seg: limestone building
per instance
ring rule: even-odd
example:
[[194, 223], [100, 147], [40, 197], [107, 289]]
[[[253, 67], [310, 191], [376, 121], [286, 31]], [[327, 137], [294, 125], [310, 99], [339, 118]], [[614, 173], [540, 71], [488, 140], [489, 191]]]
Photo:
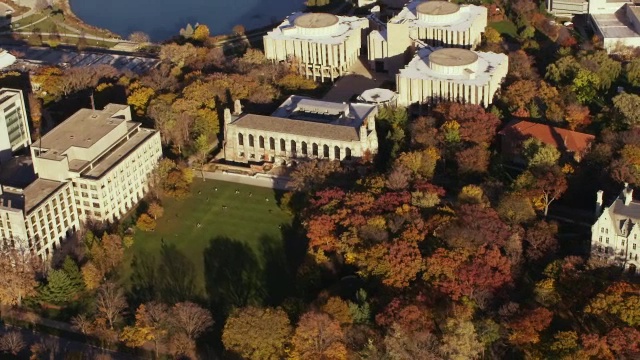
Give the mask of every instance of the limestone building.
[[436, 49], [428, 47], [419, 50], [415, 56], [404, 69], [402, 69], [396, 77], [398, 97], [398, 105], [407, 106], [414, 104], [443, 101], [455, 101], [486, 106], [492, 103], [495, 94], [500, 88], [501, 83], [507, 75], [508, 67], [508, 56], [503, 54], [480, 52], [456, 48], [446, 48]]
[[639, 265], [640, 243], [640, 202], [633, 200], [633, 190], [625, 183], [625, 187], [620, 194], [610, 205], [603, 208], [603, 191], [598, 191], [596, 202], [596, 211], [597, 221], [592, 225], [591, 248], [591, 255], [605, 261], [628, 269], [630, 273], [635, 273]]
[[72, 183], [78, 218], [82, 220], [90, 218], [100, 221], [111, 221], [119, 218], [139, 202], [148, 190], [148, 178], [162, 154], [160, 134], [154, 130], [142, 128], [140, 123], [131, 121], [131, 112], [129, 106], [123, 105], [109, 104], [102, 110], [81, 109], [48, 133], [31, 146], [34, 170], [39, 178], [57, 182], [68, 182]]
[[378, 151], [378, 141], [375, 125], [375, 117], [379, 111], [375, 105], [354, 103], [333, 103], [294, 95], [290, 97], [270, 116], [250, 114], [240, 114], [238, 109], [233, 116], [227, 111], [225, 115], [225, 137], [224, 148], [226, 160], [243, 163], [254, 162], [287, 162], [297, 158], [312, 158], [336, 160], [346, 160], [363, 157], [368, 153], [372, 155]]
[[481, 43], [481, 37], [487, 25], [487, 8], [474, 5], [460, 5], [445, 1], [423, 1], [415, 0], [405, 5], [402, 10], [385, 24], [374, 13], [370, 17], [373, 25], [377, 24], [377, 30], [373, 30], [368, 37], [368, 58], [371, 67], [377, 71], [387, 71], [395, 73], [406, 63], [405, 57], [409, 49], [423, 43], [432, 46], [456, 47], [472, 49]]
[[13, 153], [28, 146], [31, 142], [28, 123], [23, 94], [21, 90], [2, 88], [0, 91], [0, 162], [6, 161], [12, 158]]
[[291, 61], [297, 63], [301, 74], [322, 81], [335, 79], [344, 74], [359, 57], [362, 44], [362, 31], [368, 27], [368, 20], [356, 17], [338, 16], [326, 13], [294, 13], [284, 20], [282, 24], [266, 34], [263, 39], [266, 58], [275, 61]]
[[603, 41], [603, 47], [610, 53], [614, 53], [618, 51], [621, 46], [637, 47], [640, 46], [640, 7], [633, 4], [622, 1], [601, 1], [592, 1], [590, 4], [590, 22], [595, 33]]

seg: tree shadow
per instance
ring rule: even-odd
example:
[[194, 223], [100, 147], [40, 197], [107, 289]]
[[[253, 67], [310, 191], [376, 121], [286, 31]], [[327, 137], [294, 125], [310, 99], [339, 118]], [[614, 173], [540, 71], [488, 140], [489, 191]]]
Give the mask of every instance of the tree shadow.
[[133, 304], [141, 304], [156, 299], [158, 292], [156, 259], [152, 256], [145, 256], [139, 257], [135, 254], [131, 262], [132, 272], [130, 279], [131, 287], [128, 297]]
[[205, 289], [210, 301], [211, 305], [223, 314], [228, 314], [233, 307], [241, 307], [256, 303], [260, 303], [264, 296], [264, 289], [261, 274], [262, 270], [254, 251], [245, 244], [227, 237], [217, 237], [209, 241], [209, 245], [204, 252]]

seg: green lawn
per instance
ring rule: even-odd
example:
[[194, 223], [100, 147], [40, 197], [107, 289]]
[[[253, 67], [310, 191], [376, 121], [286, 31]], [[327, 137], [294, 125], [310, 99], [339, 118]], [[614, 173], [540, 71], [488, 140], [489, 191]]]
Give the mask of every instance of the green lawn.
[[510, 37], [515, 38], [517, 35], [517, 28], [514, 23], [508, 20], [502, 20], [504, 21], [494, 22], [490, 23], [489, 26], [490, 26], [497, 30], [500, 34], [505, 35], [512, 36]]
[[127, 259], [122, 273], [124, 281], [130, 286], [132, 294], [142, 301], [152, 298], [160, 298], [166, 301], [178, 301], [190, 299], [208, 299], [214, 302], [241, 305], [255, 298], [269, 302], [276, 302], [286, 295], [292, 265], [298, 262], [291, 257], [302, 257], [294, 254], [304, 254], [304, 243], [299, 241], [291, 228], [291, 217], [277, 206], [277, 194], [271, 189], [255, 187], [226, 182], [196, 179], [193, 184], [191, 197], [181, 200], [167, 198], [163, 200], [165, 212], [154, 232], [136, 231], [134, 245], [127, 252]]

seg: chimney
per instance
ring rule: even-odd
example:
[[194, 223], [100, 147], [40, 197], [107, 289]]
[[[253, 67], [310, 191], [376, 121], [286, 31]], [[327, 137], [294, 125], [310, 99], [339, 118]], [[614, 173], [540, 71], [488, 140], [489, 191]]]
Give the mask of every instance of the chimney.
[[360, 141], [362, 142], [366, 141], [367, 137], [367, 130], [365, 124], [362, 124], [360, 127]]
[[229, 108], [225, 108], [224, 111], [224, 124], [230, 124], [232, 119], [232, 117], [231, 112]]
[[234, 110], [233, 114], [236, 115], [240, 115], [242, 112], [242, 107], [241, 103], [239, 99], [236, 99], [234, 102]]
[[623, 190], [624, 200], [624, 204], [628, 206], [632, 202], [633, 198], [633, 189], [630, 188], [628, 183], [625, 183], [625, 189]]
[[596, 218], [598, 218], [600, 216], [603, 203], [603, 191], [601, 190], [600, 189], [597, 193], [596, 203], [595, 214]]

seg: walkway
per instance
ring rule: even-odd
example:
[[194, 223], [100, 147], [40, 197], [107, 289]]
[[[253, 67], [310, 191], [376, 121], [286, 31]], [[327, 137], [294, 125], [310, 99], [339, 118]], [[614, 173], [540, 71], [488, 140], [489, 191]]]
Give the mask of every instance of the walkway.
[[[219, 171], [213, 172], [206, 172], [205, 170], [204, 175], [205, 179], [209, 179], [223, 181], [231, 182], [248, 185], [273, 189], [290, 191], [294, 189], [291, 183], [290, 178], [286, 177], [282, 177], [263, 174], [257, 174], [253, 176], [233, 173]], [[194, 170], [195, 173], [199, 175], [203, 173], [198, 170]]]

